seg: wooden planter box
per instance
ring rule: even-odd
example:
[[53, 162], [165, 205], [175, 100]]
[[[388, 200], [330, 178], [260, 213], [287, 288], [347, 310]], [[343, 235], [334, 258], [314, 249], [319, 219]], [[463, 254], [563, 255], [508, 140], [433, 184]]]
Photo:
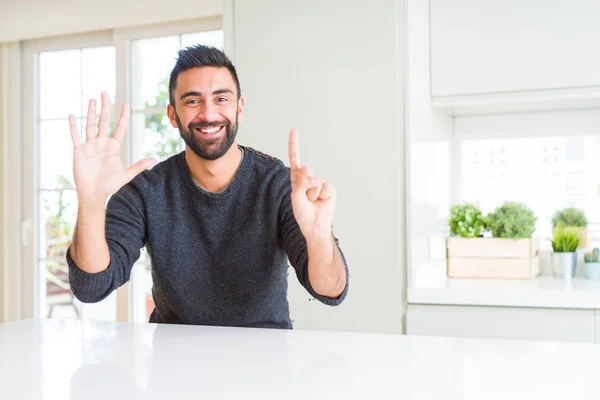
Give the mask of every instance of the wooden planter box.
[[494, 238], [472, 238], [451, 237], [447, 239], [447, 273], [450, 278], [491, 278], [514, 279], [530, 279], [539, 275], [540, 271], [538, 250], [539, 246], [539, 238], [512, 239]]

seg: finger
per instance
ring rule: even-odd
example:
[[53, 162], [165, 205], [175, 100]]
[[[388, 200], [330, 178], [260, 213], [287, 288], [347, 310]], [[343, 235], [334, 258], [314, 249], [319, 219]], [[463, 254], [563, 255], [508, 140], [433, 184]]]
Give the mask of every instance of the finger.
[[299, 182], [298, 186], [296, 187], [296, 191], [302, 192], [306, 193], [308, 191], [318, 189], [317, 196], [318, 197], [320, 190], [321, 185], [324, 183], [322, 179], [318, 177], [302, 177]]
[[313, 176], [312, 172], [309, 167], [306, 166], [296, 170], [292, 169], [291, 172], [291, 178], [292, 188], [297, 187], [307, 189], [311, 186], [311, 181], [310, 181]]
[[295, 128], [290, 132], [289, 143], [289, 151], [290, 169], [300, 169], [301, 165], [299, 152], [298, 137], [298, 132]]
[[148, 168], [156, 164], [157, 160], [154, 158], [147, 158], [139, 161], [133, 164], [126, 169], [127, 182], [131, 181], [135, 177]]
[[86, 125], [86, 140], [92, 140], [96, 135], [96, 99], [90, 99], [88, 105], [88, 109]]
[[110, 101], [108, 93], [104, 92], [101, 95], [101, 111], [99, 120], [98, 125], [98, 136], [107, 136], [108, 134], [110, 122], [110, 111], [109, 113], [110, 105]]
[[324, 183], [319, 195], [319, 199], [322, 200], [326, 200], [335, 197], [336, 191], [336, 189], [334, 185], [326, 183]]
[[71, 136], [73, 144], [73, 148], [75, 149], [81, 146], [81, 141], [78, 128], [76, 119], [73, 115], [69, 115], [68, 119], [70, 128]]
[[323, 182], [315, 187], [310, 188], [307, 192], [307, 195], [310, 201], [314, 201], [313, 202], [318, 200], [322, 191], [324, 184]]
[[130, 115], [130, 109], [129, 104], [124, 104], [122, 108], [119, 120], [115, 129], [113, 137], [118, 140], [121, 141], [125, 134], [129, 123]]

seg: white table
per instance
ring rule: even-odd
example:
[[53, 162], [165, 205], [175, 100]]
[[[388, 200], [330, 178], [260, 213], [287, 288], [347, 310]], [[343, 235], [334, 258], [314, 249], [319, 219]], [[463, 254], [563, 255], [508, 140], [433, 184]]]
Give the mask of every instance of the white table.
[[0, 324], [0, 399], [116, 400], [121, 399], [338, 399], [479, 399], [600, 399], [600, 346], [587, 344], [545, 343], [371, 334], [208, 327], [42, 320]]

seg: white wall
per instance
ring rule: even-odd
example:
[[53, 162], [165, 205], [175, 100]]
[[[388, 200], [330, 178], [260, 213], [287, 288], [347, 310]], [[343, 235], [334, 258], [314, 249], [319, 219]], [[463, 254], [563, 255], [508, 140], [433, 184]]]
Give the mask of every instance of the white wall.
[[452, 118], [431, 108], [431, 102], [429, 73], [430, 69], [429, 44], [429, 6], [427, 1], [417, 0], [408, 0], [407, 14], [408, 24], [408, 56], [407, 99], [409, 148], [407, 152], [409, 160], [408, 201], [408, 233], [410, 254], [408, 266], [409, 274], [409, 284], [418, 272], [426, 273], [428, 269], [434, 269], [436, 273], [444, 267], [444, 263], [434, 263], [445, 258], [445, 242], [440, 230], [445, 223], [451, 202], [451, 169]]
[[223, 0], [172, 0], [168, 2], [153, 0], [138, 1], [134, 0], [79, 0], [66, 2], [31, 0], [0, 0], [0, 43], [5, 42], [102, 30], [191, 19], [219, 15], [223, 14]]
[[437, 96], [447, 96], [501, 93], [520, 91], [580, 88], [595, 86], [600, 88], [600, 53], [598, 49], [600, 41], [600, 2], [596, 0], [451, 0], [431, 0], [431, 51], [433, 59], [432, 78], [432, 95]]
[[289, 165], [287, 154], [288, 135], [291, 128], [299, 128], [302, 162], [338, 187], [338, 203], [334, 226], [348, 260], [350, 271], [350, 290], [346, 301], [339, 307], [331, 308], [309, 300], [309, 295], [298, 285], [294, 276], [290, 275], [290, 302], [295, 328], [401, 333], [403, 312], [403, 277], [405, 250], [403, 231], [403, 72], [403, 0], [379, 0], [376, 6], [364, 0], [297, 1], [293, 0], [238, 0], [234, 3], [235, 57], [246, 102], [245, 119], [240, 128], [240, 141], [282, 159]]
[[[6, 104], [5, 87], [6, 83], [5, 74], [6, 64], [3, 60], [4, 46], [0, 45], [0, 221], [4, 221], [8, 215], [8, 211], [5, 207], [6, 202], [4, 198], [6, 168], [4, 160], [6, 159], [7, 149], [6, 143], [8, 138], [1, 134], [5, 131], [4, 124], [5, 126]], [[6, 280], [4, 276], [6, 272], [5, 249], [6, 224], [0, 223], [0, 324], [5, 320], [5, 303], [4, 294], [6, 290], [5, 284]]]

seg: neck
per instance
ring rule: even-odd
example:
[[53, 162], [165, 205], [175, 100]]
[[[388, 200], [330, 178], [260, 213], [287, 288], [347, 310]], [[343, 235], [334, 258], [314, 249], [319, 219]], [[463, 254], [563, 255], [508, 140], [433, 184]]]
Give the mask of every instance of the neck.
[[235, 175], [241, 160], [242, 152], [235, 141], [228, 151], [221, 158], [214, 160], [206, 160], [201, 158], [186, 146], [185, 157], [193, 180], [202, 188], [207, 191], [216, 193], [224, 189], [231, 181]]

